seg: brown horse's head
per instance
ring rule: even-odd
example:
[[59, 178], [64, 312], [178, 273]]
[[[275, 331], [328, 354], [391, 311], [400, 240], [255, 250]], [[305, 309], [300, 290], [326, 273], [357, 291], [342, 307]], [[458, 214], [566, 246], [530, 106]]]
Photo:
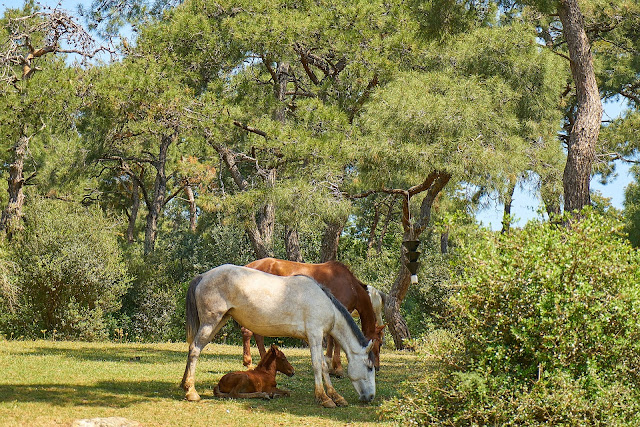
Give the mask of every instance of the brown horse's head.
[[276, 359], [276, 370], [290, 377], [294, 375], [295, 371], [293, 367], [288, 361], [286, 357], [282, 351], [273, 343], [269, 351], [274, 352]]
[[380, 352], [380, 348], [382, 344], [384, 335], [383, 331], [386, 325], [387, 324], [380, 326], [376, 326], [374, 336], [370, 337], [373, 342], [372, 353], [377, 356], [374, 359], [374, 365], [376, 372], [380, 370], [380, 361], [379, 356]]

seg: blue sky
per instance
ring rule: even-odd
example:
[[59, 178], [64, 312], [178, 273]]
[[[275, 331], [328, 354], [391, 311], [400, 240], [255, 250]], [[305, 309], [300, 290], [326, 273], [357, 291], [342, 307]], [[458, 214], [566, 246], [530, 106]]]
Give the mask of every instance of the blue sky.
[[[626, 187], [633, 179], [629, 171], [630, 165], [621, 161], [617, 161], [615, 166], [616, 176], [605, 185], [600, 183], [598, 177], [593, 178], [591, 182], [591, 190], [600, 192], [602, 196], [610, 199], [613, 206], [619, 209], [623, 209], [624, 191]], [[512, 211], [515, 221], [515, 226], [520, 227], [525, 225], [528, 220], [541, 217], [539, 212], [541, 204], [539, 197], [530, 186], [524, 188], [517, 186], [513, 196]], [[476, 215], [477, 219], [487, 226], [494, 230], [500, 230], [502, 226], [503, 205], [494, 201]], [[620, 116], [625, 110], [623, 101], [603, 103], [604, 111], [603, 120], [611, 120]]]
[[[628, 165], [622, 162], [617, 162], [616, 167], [617, 176], [605, 185], [601, 184], [597, 178], [593, 179], [591, 183], [592, 190], [600, 192], [603, 196], [611, 199], [612, 205], [620, 209], [623, 207], [624, 195], [624, 189], [632, 180]], [[512, 209], [512, 215], [516, 218], [515, 226], [523, 226], [529, 219], [539, 218], [540, 201], [538, 196], [532, 188], [518, 186], [514, 194]], [[477, 218], [486, 226], [496, 230], [501, 228], [503, 205], [493, 201], [488, 206], [478, 213]], [[37, 2], [44, 6], [61, 8], [75, 15], [79, 3], [90, 5], [91, 0], [60, 0], [56, 1], [46, 0]], [[624, 109], [622, 102], [604, 103], [604, 119], [609, 120], [620, 116]], [[0, 16], [6, 8], [19, 8], [24, 4], [24, 0], [0, 0]]]

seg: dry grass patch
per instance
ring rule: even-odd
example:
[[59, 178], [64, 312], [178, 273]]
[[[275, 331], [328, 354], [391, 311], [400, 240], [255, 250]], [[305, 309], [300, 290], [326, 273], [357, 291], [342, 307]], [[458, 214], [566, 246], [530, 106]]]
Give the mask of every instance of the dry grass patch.
[[240, 346], [209, 344], [202, 353], [196, 371], [196, 385], [203, 400], [194, 404], [185, 401], [179, 384], [186, 366], [187, 344], [166, 343], [158, 344], [60, 342], [41, 341], [0, 341], [0, 425], [35, 426], [70, 425], [74, 419], [102, 417], [123, 417], [140, 422], [146, 426], [175, 426], [296, 425], [322, 426], [345, 425], [363, 426], [381, 423], [377, 409], [383, 401], [395, 396], [398, 384], [416, 372], [418, 366], [415, 354], [385, 350], [381, 356], [382, 366], [377, 378], [377, 394], [373, 404], [359, 405], [356, 392], [348, 379], [334, 379], [334, 385], [350, 404], [347, 408], [325, 409], [316, 404], [313, 395], [313, 376], [308, 349], [283, 348], [287, 358], [296, 369], [296, 375], [291, 378], [278, 374], [278, 386], [291, 391], [291, 397], [271, 400], [222, 400], [214, 397], [213, 388], [221, 376], [230, 371], [243, 370]]

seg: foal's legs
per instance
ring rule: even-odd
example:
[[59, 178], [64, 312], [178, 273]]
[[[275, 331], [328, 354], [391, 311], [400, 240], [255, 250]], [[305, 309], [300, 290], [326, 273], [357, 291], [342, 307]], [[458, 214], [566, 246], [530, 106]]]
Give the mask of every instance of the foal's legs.
[[228, 315], [221, 314], [211, 318], [217, 321], [205, 324], [201, 324], [196, 334], [192, 343], [190, 343], [187, 362], [181, 386], [186, 392], [186, 399], [189, 401], [199, 401], [200, 397], [195, 388], [195, 369], [198, 358], [203, 348], [207, 345], [228, 319]]

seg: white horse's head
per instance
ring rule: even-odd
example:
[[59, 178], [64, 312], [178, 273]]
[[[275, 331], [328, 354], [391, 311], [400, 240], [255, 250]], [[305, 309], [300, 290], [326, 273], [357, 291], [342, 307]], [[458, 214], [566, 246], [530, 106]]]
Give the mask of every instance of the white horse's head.
[[375, 396], [375, 374], [373, 358], [371, 351], [373, 347], [373, 341], [369, 341], [368, 346], [354, 354], [348, 365], [348, 375], [359, 396], [359, 400], [367, 403], [373, 400]]

